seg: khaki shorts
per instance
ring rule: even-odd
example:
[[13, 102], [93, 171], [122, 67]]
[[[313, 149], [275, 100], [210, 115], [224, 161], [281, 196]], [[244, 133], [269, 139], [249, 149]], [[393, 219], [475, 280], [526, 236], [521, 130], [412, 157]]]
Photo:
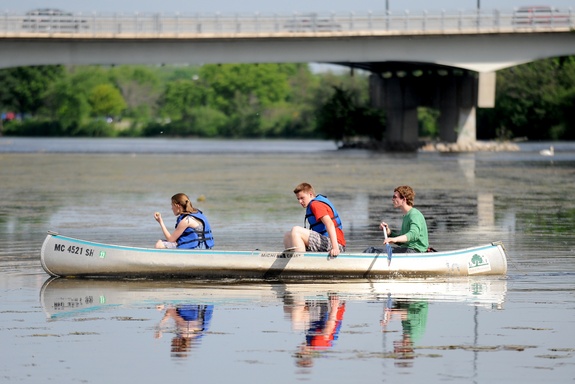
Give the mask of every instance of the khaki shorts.
[[[309, 238], [308, 244], [305, 250], [312, 252], [329, 252], [332, 248], [331, 240], [327, 237], [322, 235], [315, 231], [311, 231]], [[340, 252], [344, 252], [346, 248], [339, 244], [338, 244]]]

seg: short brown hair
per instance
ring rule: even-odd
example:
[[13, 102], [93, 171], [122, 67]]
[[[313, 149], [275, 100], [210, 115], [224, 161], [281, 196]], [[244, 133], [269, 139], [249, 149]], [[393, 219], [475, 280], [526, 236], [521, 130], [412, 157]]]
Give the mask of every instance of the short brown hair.
[[296, 186], [296, 187], [293, 192], [295, 193], [293, 194], [297, 194], [300, 192], [311, 193], [315, 196], [316, 194], [311, 184], [304, 182]]
[[409, 186], [399, 186], [393, 190], [395, 191], [393, 192], [397, 192], [401, 198], [404, 198], [409, 206], [413, 206], [414, 202], [415, 195], [415, 191]]

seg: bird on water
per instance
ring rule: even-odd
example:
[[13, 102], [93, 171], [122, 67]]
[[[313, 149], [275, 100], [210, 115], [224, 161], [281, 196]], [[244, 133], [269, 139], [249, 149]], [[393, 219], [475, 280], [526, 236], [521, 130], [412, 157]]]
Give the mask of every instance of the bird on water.
[[551, 145], [549, 149], [544, 149], [539, 152], [542, 156], [554, 156], [554, 147], [552, 146]]

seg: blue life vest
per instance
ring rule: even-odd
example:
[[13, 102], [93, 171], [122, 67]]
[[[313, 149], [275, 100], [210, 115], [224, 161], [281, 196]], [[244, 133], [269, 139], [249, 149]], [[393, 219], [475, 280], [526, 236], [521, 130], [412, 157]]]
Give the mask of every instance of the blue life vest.
[[202, 222], [204, 227], [203, 231], [198, 231], [188, 226], [177, 240], [177, 247], [180, 248], [190, 249], [197, 248], [200, 244], [204, 243], [206, 248], [209, 249], [213, 248], [214, 244], [214, 240], [210, 225], [205, 215], [199, 210], [197, 213], [183, 214], [178, 217], [176, 223], [176, 228], [182, 220], [188, 216], [190, 216]]
[[341, 221], [337, 212], [335, 208], [329, 200], [325, 196], [321, 195], [317, 195], [314, 199], [311, 200], [306, 209], [306, 214], [305, 219], [310, 223], [310, 229], [323, 235], [327, 235], [327, 229], [324, 224], [320, 221], [316, 221], [315, 217], [311, 210], [312, 203], [317, 202], [323, 203], [329, 206], [333, 213], [332, 221], [334, 221], [334, 225], [341, 230], [343, 230]]
[[181, 305], [176, 308], [176, 312], [186, 321], [193, 321], [200, 320], [203, 326], [203, 330], [207, 329], [211, 320], [214, 306], [210, 304], [211, 305], [192, 305], [184, 304], [186, 305]]

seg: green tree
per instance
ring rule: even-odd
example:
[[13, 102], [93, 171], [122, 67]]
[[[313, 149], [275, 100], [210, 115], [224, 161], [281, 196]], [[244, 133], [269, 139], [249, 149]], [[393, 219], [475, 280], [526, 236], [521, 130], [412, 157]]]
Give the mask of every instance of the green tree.
[[328, 100], [318, 112], [318, 129], [324, 133], [326, 137], [346, 143], [359, 136], [368, 138], [373, 141], [382, 141], [385, 124], [385, 119], [382, 111], [374, 109], [360, 103], [352, 90], [346, 90], [340, 87], [334, 87], [334, 91], [330, 100]]
[[486, 112], [492, 115], [488, 122], [495, 125], [494, 129], [498, 132], [509, 131], [512, 136], [519, 137], [525, 136], [532, 140], [547, 140], [552, 139], [551, 128], [561, 126], [564, 118], [561, 105], [568, 94], [567, 90], [573, 88], [573, 83], [566, 82], [560, 58], [542, 60], [506, 69], [498, 72], [497, 81], [496, 104], [494, 110]]
[[557, 140], [561, 139], [566, 140], [575, 140], [575, 86], [573, 88], [566, 90], [560, 94], [559, 104], [559, 108], [562, 116], [561, 123], [552, 128], [550, 136], [553, 140]]
[[418, 110], [419, 134], [421, 136], [435, 138], [439, 136], [438, 120], [440, 114], [438, 110], [432, 108], [424, 107], [419, 107]]
[[[278, 136], [289, 137], [317, 137], [317, 110], [329, 96], [322, 97], [322, 91], [321, 76], [312, 74], [308, 64], [294, 64], [292, 72], [289, 72], [289, 81], [290, 92], [285, 103], [281, 103], [269, 110], [268, 115], [271, 119], [268, 123], [277, 134]], [[326, 95], [329, 95], [332, 90], [332, 87], [327, 87]]]
[[185, 79], [178, 79], [178, 80], [168, 83], [160, 102], [162, 114], [172, 120], [186, 120], [191, 117], [193, 109], [206, 105], [206, 89], [197, 81]]
[[78, 127], [87, 122], [90, 114], [91, 108], [88, 102], [86, 95], [77, 91], [68, 80], [61, 80], [50, 90], [46, 100], [46, 104], [52, 120], [59, 122], [65, 132], [71, 132]]
[[119, 116], [126, 107], [126, 104], [119, 90], [110, 84], [101, 84], [94, 87], [90, 92], [88, 96], [88, 101], [92, 108], [91, 114], [95, 117], [114, 116]]
[[120, 91], [126, 103], [127, 107], [125, 114], [138, 120], [148, 120], [155, 112], [157, 103], [161, 93], [160, 86], [160, 79], [157, 72], [150, 67], [140, 66], [118, 66], [110, 69], [110, 78], [112, 82]]
[[557, 94], [560, 124], [553, 127], [551, 131], [551, 139], [556, 140], [560, 139], [567, 140], [575, 140], [575, 56], [574, 56], [560, 58], [559, 61], [561, 72], [561, 80], [562, 87]]
[[318, 125], [320, 130], [328, 137], [337, 141], [342, 141], [355, 134], [355, 127], [354, 118], [356, 107], [352, 92], [338, 87], [334, 87], [334, 92], [332, 98], [319, 110], [318, 117]]
[[211, 137], [218, 136], [222, 130], [228, 123], [228, 117], [220, 111], [214, 109], [209, 107], [202, 106], [194, 108], [191, 115], [192, 118], [190, 123], [191, 127], [191, 134], [204, 137]]
[[278, 64], [226, 64], [224, 65], [206, 65], [201, 68], [199, 74], [200, 79], [206, 86], [206, 104], [213, 108], [217, 109], [229, 117], [229, 124], [222, 128], [221, 135], [229, 137], [238, 137], [242, 136], [255, 137], [266, 137], [269, 133], [264, 129], [270, 127], [263, 124], [263, 118], [268, 115], [267, 111], [284, 102], [288, 98], [290, 90], [288, 79], [288, 74], [296, 68], [292, 65]]
[[12, 109], [16, 112], [30, 114], [34, 115], [44, 104], [44, 97], [51, 84], [64, 76], [64, 71], [62, 66], [33, 66], [31, 67], [21, 67], [4, 69], [0, 70], [0, 105]]
[[220, 65], [205, 65], [200, 70], [199, 76], [208, 86], [208, 96], [207, 103], [227, 114], [235, 113], [238, 101], [237, 97], [241, 95], [246, 103], [259, 105], [264, 108], [281, 101], [285, 100], [289, 93], [289, 85], [286, 71], [282, 69], [284, 64], [224, 64]]
[[[206, 130], [206, 123], [197, 121], [199, 115], [212, 117], [211, 121], [217, 125], [217, 135], [228, 137], [264, 137], [282, 130], [277, 126], [278, 120], [273, 123], [263, 123], [271, 115], [270, 111], [285, 103], [290, 93], [288, 75], [295, 73], [298, 68], [294, 65], [264, 64], [226, 64], [224, 65], [203, 65], [196, 74], [193, 69], [178, 69], [174, 77], [176, 80], [170, 81], [166, 86], [160, 102], [162, 116], [177, 124], [172, 124], [171, 131], [177, 126], [179, 134], [193, 132], [214, 135], [214, 130]], [[201, 124], [204, 128], [198, 130], [188, 128], [189, 124]]]

